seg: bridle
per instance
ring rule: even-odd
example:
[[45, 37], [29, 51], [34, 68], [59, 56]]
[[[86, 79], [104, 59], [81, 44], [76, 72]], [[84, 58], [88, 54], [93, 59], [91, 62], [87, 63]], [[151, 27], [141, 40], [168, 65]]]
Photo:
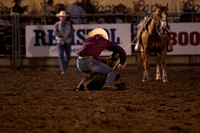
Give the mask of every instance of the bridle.
[[[156, 30], [159, 36], [162, 37], [166, 37], [167, 35], [167, 31], [169, 27], [166, 19], [161, 19], [159, 20], [154, 18], [155, 13], [153, 13], [151, 18], [156, 24]], [[162, 23], [166, 23], [166, 28], [164, 29], [161, 27]]]

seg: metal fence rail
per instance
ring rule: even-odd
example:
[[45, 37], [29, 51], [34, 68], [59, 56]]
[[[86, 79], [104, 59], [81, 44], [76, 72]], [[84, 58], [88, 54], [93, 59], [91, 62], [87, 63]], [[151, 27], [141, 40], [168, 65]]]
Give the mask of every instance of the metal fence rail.
[[11, 62], [13, 69], [17, 69], [20, 68], [21, 64], [21, 39], [20, 34], [21, 36], [20, 27], [20, 15], [18, 14], [14, 15], [12, 15], [12, 41], [13, 39], [12, 44], [12, 61], [11, 59], [12, 63]]
[[[7, 57], [11, 58], [11, 67], [14, 69], [20, 69], [22, 66], [22, 60], [25, 56], [25, 26], [28, 25], [50, 25], [54, 24], [59, 19], [54, 16], [38, 15], [25, 15], [14, 14], [10, 15], [0, 15], [0, 56], [3, 57]], [[124, 23], [130, 23], [135, 27], [145, 16], [150, 15], [147, 13], [139, 13], [135, 14], [88, 14], [84, 16], [71, 16], [71, 18], [79, 18], [83, 19], [87, 17], [88, 23], [92, 24], [97, 23], [95, 24], [106, 23], [115, 23], [114, 20], [117, 18], [123, 19]], [[200, 21], [199, 17], [200, 18], [198, 13], [169, 13], [168, 16], [169, 22], [174, 22], [176, 23], [181, 21], [186, 22], [191, 22]], [[132, 36], [135, 36], [135, 30], [132, 30]], [[107, 17], [108, 18], [112, 20], [112, 21], [106, 22]], [[102, 19], [106, 20], [104, 22], [98, 21]], [[191, 61], [193, 60], [191, 55]]]

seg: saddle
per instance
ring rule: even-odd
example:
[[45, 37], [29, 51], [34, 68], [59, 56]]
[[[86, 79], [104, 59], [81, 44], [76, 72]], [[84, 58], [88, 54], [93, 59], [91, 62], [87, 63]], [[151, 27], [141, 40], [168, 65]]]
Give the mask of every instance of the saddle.
[[[140, 44], [142, 44], [141, 34], [142, 36], [142, 34], [145, 30], [150, 34], [148, 30], [148, 27], [151, 21], [151, 17], [147, 17], [149, 16], [145, 17], [145, 19], [144, 19], [139, 23], [137, 27], [138, 27], [138, 31], [137, 36], [139, 43]], [[167, 52], [172, 52], [173, 50], [173, 46], [170, 41], [169, 37], [168, 36], [167, 45]], [[156, 52], [160, 50], [156, 48], [156, 49], [153, 50], [153, 52]], [[168, 35], [168, 30], [167, 33]]]

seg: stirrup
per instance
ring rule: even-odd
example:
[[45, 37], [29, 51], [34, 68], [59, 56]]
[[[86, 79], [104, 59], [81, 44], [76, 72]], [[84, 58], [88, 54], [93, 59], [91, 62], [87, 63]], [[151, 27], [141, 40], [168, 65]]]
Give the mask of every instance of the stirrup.
[[136, 53], [137, 52], [140, 52], [140, 46], [139, 42], [137, 42], [134, 49]]

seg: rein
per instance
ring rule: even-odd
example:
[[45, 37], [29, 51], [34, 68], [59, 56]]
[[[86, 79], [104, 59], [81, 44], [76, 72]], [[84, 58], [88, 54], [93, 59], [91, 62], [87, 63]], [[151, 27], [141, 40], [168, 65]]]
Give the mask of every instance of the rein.
[[[155, 19], [151, 17], [151, 18], [156, 24], [156, 30], [159, 36], [162, 37], [166, 37], [168, 35], [166, 33], [162, 34], [158, 29], [158, 25], [161, 23], [158, 23]], [[149, 32], [148, 33], [151, 35]]]

